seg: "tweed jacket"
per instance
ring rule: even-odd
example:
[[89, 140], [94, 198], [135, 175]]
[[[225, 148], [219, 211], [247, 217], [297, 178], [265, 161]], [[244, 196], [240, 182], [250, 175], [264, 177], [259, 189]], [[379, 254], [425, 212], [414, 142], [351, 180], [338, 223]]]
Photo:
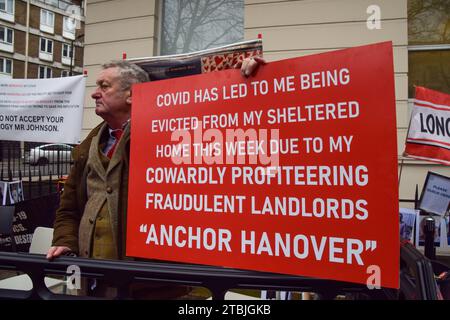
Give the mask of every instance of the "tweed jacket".
[[[104, 122], [92, 130], [83, 142], [73, 150], [72, 156], [74, 161], [70, 174], [65, 184], [59, 207], [57, 211], [54, 225], [53, 246], [66, 246], [82, 257], [90, 257], [92, 248], [94, 229], [99, 207], [97, 201], [88, 201], [88, 190], [87, 179], [90, 173], [87, 169], [90, 165], [97, 166], [97, 171], [101, 171], [98, 164], [94, 163], [99, 160], [92, 159], [93, 146], [97, 145], [102, 131], [106, 128]], [[124, 260], [136, 260], [125, 256], [126, 224], [126, 215], [128, 195], [128, 181], [130, 145], [129, 133], [130, 125], [128, 125], [128, 130], [126, 129], [106, 170], [107, 178], [110, 171], [120, 169], [120, 174], [114, 174], [115, 179], [121, 179], [111, 184], [120, 187], [114, 199], [108, 199], [109, 210], [114, 211], [116, 206], [118, 210], [110, 215], [117, 245], [118, 258]], [[191, 287], [183, 285], [177, 285], [156, 281], [142, 284], [137, 283], [130, 286], [130, 296], [134, 299], [170, 299], [183, 297], [191, 291]], [[114, 287], [110, 293], [111, 297], [115, 297]], [[94, 210], [85, 210], [87, 204], [89, 208]], [[110, 297], [107, 292], [106, 297]]]
[[[91, 144], [100, 138], [99, 136], [103, 130], [107, 130], [105, 122], [103, 122], [92, 130], [85, 140], [78, 146], [74, 148], [72, 155], [74, 162], [67, 180], [64, 186], [64, 190], [61, 197], [60, 205], [56, 213], [54, 225], [53, 246], [67, 246], [74, 252], [83, 257], [89, 257], [92, 244], [92, 236], [95, 225], [96, 216], [98, 212], [90, 201], [90, 205], [95, 210], [84, 210], [88, 202], [87, 191], [87, 178], [89, 173], [87, 169], [88, 160], [92, 163], [92, 155]], [[112, 185], [118, 186], [119, 190], [114, 190], [115, 201], [117, 210], [113, 216], [115, 238], [117, 239], [118, 255], [120, 260], [125, 258], [126, 220], [128, 177], [129, 147], [129, 134], [122, 138], [118, 146], [121, 146], [122, 152], [115, 151], [120, 155], [114, 155], [108, 168], [107, 172], [113, 167], [120, 166], [121, 173], [115, 175], [115, 180]], [[105, 190], [105, 194], [111, 192]]]

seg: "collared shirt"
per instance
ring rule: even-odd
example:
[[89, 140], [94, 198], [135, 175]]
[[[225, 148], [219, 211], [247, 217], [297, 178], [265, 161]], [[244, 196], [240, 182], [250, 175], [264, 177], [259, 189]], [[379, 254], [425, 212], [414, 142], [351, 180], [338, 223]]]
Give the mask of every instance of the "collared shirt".
[[[109, 133], [108, 138], [103, 149], [103, 154], [107, 155], [109, 151], [113, 146], [115, 144], [116, 140], [115, 136], [113, 134], [114, 131], [120, 130], [121, 129], [116, 129], [114, 130], [108, 127], [108, 131]], [[130, 119], [128, 119], [122, 126], [122, 130], [124, 130], [129, 123], [130, 121]]]

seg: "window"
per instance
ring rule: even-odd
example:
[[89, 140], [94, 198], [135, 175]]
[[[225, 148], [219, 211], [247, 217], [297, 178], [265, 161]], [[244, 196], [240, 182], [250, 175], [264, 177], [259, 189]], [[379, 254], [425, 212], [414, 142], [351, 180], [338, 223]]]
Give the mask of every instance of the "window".
[[0, 50], [9, 52], [13, 52], [13, 34], [14, 34], [13, 30], [2, 26], [0, 26]]
[[12, 14], [14, 13], [14, 0], [0, 0], [0, 11], [3, 11]]
[[44, 66], [39, 66], [39, 78], [43, 79], [46, 78], [51, 78], [52, 76], [52, 69], [50, 67]]
[[12, 60], [3, 58], [0, 58], [0, 76], [7, 77], [11, 77], [12, 73]]
[[75, 19], [70, 17], [64, 16], [63, 21], [63, 37], [73, 40], [75, 40], [76, 22], [76, 20]]
[[61, 77], [68, 77], [70, 75], [68, 70], [62, 70], [61, 73]]
[[408, 55], [409, 71], [408, 75], [409, 83], [409, 97], [414, 98], [414, 85], [424, 86], [428, 88], [447, 93], [450, 93], [450, 2], [447, 0], [409, 0], [408, 3]]
[[72, 53], [73, 53], [71, 45], [64, 43], [62, 45], [62, 58], [61, 60], [63, 64], [67, 65], [74, 64], [74, 60], [72, 57]]
[[203, 0], [189, 1], [167, 0], [163, 2], [163, 8], [161, 54], [165, 55], [172, 54], [196, 51], [242, 41], [244, 31], [243, 24], [244, 0], [215, 0], [211, 1]]
[[72, 49], [70, 45], [64, 43], [63, 46], [63, 48], [62, 53], [63, 57], [71, 58], [72, 56]]
[[54, 33], [54, 28], [55, 14], [52, 12], [47, 10], [41, 9], [40, 26], [40, 30], [49, 33]]
[[53, 52], [53, 41], [49, 39], [43, 38], [41, 38], [40, 41], [40, 51], [52, 54]]
[[5, 27], [1, 27], [0, 25], [0, 42], [3, 42], [11, 44], [13, 43], [13, 30]]
[[53, 61], [53, 41], [49, 39], [45, 38], [40, 38], [40, 47], [39, 58], [43, 60], [49, 61]]
[[12, 22], [14, 22], [14, 0], [0, 0], [0, 19], [3, 19]]

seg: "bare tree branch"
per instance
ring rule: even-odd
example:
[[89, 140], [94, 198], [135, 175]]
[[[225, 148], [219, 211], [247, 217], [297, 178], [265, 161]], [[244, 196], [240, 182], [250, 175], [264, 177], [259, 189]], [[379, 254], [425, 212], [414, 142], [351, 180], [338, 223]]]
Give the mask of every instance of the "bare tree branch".
[[238, 41], [242, 39], [243, 31], [243, 0], [195, 0], [191, 1], [183, 0], [166, 0], [164, 10], [164, 18], [162, 34], [164, 43], [161, 50], [165, 53], [177, 53], [203, 49], [207, 48], [216, 43], [228, 43]]

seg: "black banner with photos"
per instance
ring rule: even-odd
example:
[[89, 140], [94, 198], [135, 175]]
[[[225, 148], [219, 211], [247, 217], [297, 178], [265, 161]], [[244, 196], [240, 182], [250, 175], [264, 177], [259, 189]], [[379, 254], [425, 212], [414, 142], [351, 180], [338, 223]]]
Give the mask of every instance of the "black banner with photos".
[[161, 80], [204, 73], [234, 68], [237, 64], [241, 62], [246, 58], [254, 56], [262, 56], [263, 52], [262, 38], [230, 44], [225, 46], [188, 53], [164, 56], [155, 56], [151, 57], [130, 59], [130, 61], [138, 65], [148, 73], [151, 81]]
[[[15, 211], [12, 229], [16, 246], [16, 250], [20, 252], [28, 252], [34, 231], [39, 226], [53, 228], [53, 224], [55, 217], [56, 210], [59, 204], [59, 193], [54, 193], [52, 194], [29, 200], [19, 202], [15, 204]], [[10, 251], [10, 236], [3, 233], [0, 237], [0, 251]]]

